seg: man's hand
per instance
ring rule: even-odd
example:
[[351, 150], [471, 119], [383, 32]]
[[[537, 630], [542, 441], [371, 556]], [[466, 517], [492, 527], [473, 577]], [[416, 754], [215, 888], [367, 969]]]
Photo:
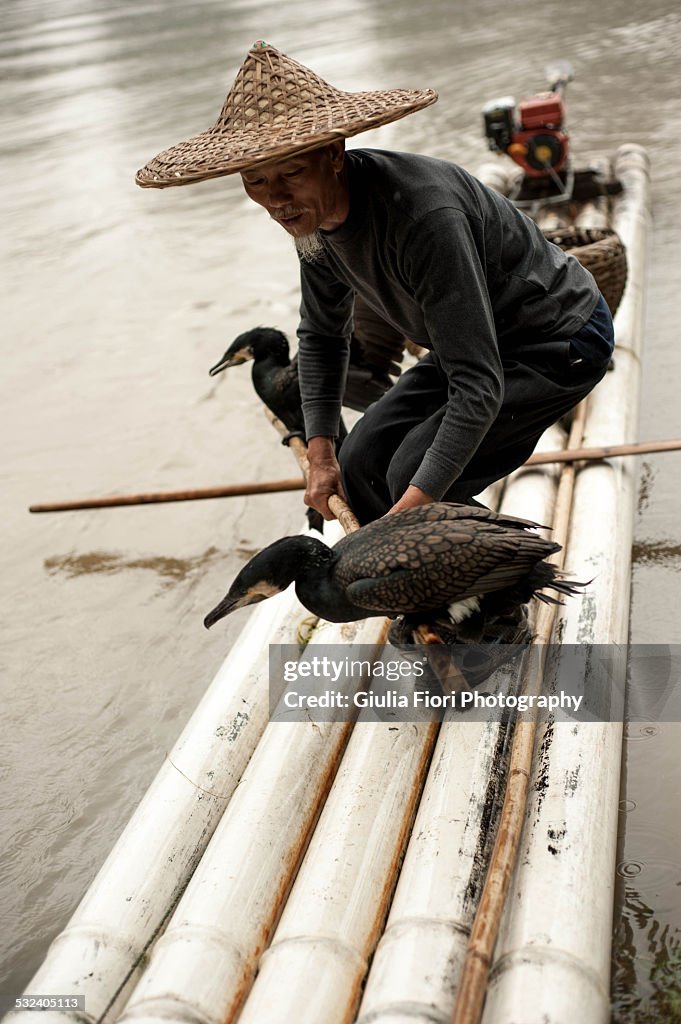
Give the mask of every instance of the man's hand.
[[327, 521], [335, 518], [328, 505], [329, 496], [336, 494], [345, 499], [345, 495], [342, 486], [340, 468], [335, 455], [335, 439], [330, 437], [323, 437], [319, 436], [311, 438], [308, 444], [308, 454], [309, 468], [307, 488], [303, 499], [307, 505], [317, 510]]
[[388, 512], [387, 515], [410, 508], [417, 507], [433, 503], [434, 499], [415, 485], [410, 485], [400, 499], [396, 502]]

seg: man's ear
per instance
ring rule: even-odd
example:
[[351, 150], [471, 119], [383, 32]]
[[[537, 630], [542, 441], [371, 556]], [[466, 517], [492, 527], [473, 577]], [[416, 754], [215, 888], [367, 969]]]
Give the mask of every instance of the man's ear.
[[345, 154], [345, 139], [339, 139], [329, 143], [329, 150], [332, 166], [335, 172], [340, 172], [342, 169], [344, 164]]

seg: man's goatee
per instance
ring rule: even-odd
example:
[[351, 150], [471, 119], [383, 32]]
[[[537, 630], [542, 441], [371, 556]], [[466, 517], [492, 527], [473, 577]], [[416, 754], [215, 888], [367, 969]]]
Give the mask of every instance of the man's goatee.
[[324, 246], [319, 232], [316, 231], [308, 235], [300, 237], [294, 237], [294, 242], [296, 250], [301, 261], [312, 263], [320, 261], [324, 255]]

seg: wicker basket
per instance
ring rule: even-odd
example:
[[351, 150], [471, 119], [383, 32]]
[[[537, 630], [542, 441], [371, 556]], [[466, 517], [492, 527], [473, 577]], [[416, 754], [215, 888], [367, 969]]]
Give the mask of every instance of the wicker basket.
[[627, 264], [625, 247], [616, 232], [608, 229], [586, 229], [570, 227], [569, 228], [549, 230], [544, 232], [547, 239], [577, 258], [582, 265], [592, 273], [613, 315], [620, 303], [627, 279]]

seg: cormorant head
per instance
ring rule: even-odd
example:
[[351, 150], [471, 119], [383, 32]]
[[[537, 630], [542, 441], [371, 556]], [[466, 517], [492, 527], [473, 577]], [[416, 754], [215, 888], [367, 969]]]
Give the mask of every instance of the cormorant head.
[[257, 361], [273, 355], [280, 364], [285, 365], [289, 362], [289, 344], [287, 338], [282, 332], [273, 328], [259, 327], [243, 333], [238, 336], [224, 354], [218, 363], [209, 370], [211, 377], [224, 369], [241, 364], [251, 359]]
[[318, 563], [320, 555], [328, 557], [329, 548], [321, 542], [311, 537], [298, 536], [282, 538], [265, 548], [251, 559], [238, 574], [225, 597], [204, 619], [205, 628], [209, 628], [222, 618], [239, 608], [256, 603], [285, 590], [301, 573], [310, 562]]

